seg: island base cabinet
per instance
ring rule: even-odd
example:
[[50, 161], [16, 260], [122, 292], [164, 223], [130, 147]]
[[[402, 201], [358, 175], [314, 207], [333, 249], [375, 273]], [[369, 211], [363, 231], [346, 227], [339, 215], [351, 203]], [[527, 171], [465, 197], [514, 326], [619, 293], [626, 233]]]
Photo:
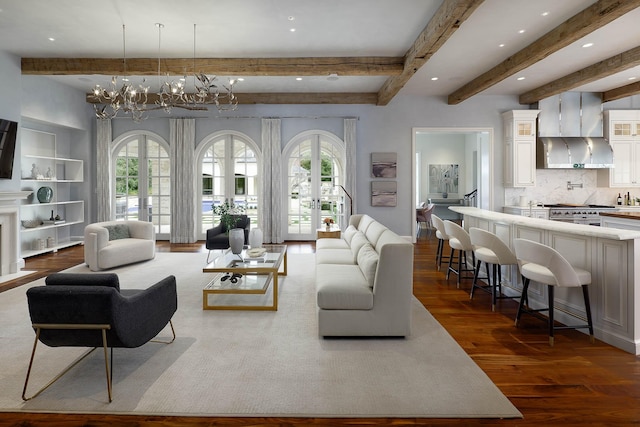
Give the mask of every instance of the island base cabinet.
[[[548, 245], [556, 249], [574, 266], [590, 271], [592, 278], [589, 291], [595, 338], [636, 355], [640, 355], [640, 267], [640, 238], [598, 237], [607, 233], [605, 227], [593, 227], [593, 233], [584, 233], [584, 226], [565, 225], [562, 231], [551, 222], [498, 213], [473, 215], [468, 213], [489, 212], [481, 209], [464, 207], [455, 209], [464, 216], [464, 228], [478, 227], [494, 233], [513, 248], [513, 239], [524, 238]], [[587, 318], [581, 288], [555, 288], [554, 315], [556, 321], [569, 325], [574, 325]], [[503, 269], [503, 293], [519, 301], [523, 284], [516, 266]], [[532, 283], [529, 289], [529, 305], [535, 309], [548, 307], [547, 285]], [[578, 329], [587, 335], [588, 330]]]

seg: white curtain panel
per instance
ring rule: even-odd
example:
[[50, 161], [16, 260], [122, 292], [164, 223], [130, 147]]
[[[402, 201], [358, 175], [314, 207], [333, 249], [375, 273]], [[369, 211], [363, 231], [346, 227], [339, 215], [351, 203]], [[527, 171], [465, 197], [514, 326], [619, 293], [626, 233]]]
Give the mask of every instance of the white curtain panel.
[[[351, 196], [352, 198], [352, 210], [354, 214], [357, 213], [356, 200], [357, 202], [356, 185], [356, 127], [357, 119], [353, 118], [344, 119], [344, 139], [346, 150], [345, 187]], [[347, 225], [349, 221], [349, 215], [347, 215]]]
[[96, 169], [97, 209], [97, 221], [100, 222], [111, 220], [111, 180], [110, 182], [111, 160], [112, 124], [110, 119], [97, 119], [97, 138]]
[[178, 119], [170, 119], [171, 178], [171, 224], [170, 243], [191, 243], [196, 242], [194, 200], [194, 158], [195, 136], [195, 119], [176, 118]]
[[261, 211], [263, 238], [265, 243], [280, 243], [284, 242], [282, 230], [282, 191], [281, 150], [281, 119], [262, 119], [262, 135], [263, 167], [262, 196]]

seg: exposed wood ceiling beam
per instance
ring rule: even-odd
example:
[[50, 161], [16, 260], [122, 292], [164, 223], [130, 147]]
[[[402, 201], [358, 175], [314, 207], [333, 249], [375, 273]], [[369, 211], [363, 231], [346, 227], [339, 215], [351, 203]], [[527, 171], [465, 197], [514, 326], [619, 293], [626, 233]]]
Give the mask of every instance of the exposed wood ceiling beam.
[[636, 47], [587, 67], [520, 95], [519, 100], [520, 104], [531, 104], [546, 98], [575, 88], [617, 73], [640, 65], [640, 47]]
[[[304, 57], [300, 58], [199, 58], [194, 62], [193, 58], [165, 58], [160, 60], [160, 74], [177, 76], [197, 73], [238, 76], [320, 76], [334, 73], [343, 76], [391, 76], [400, 75], [403, 71], [403, 58], [399, 57]], [[111, 76], [124, 74], [123, 58], [22, 58], [22, 74], [33, 75], [89, 75], [94, 74]], [[126, 58], [126, 75], [158, 75], [158, 58]]]
[[448, 97], [448, 104], [455, 105], [471, 97], [530, 66], [576, 41], [640, 6], [640, 0], [601, 0], [572, 17], [531, 44], [508, 58], [488, 71], [462, 86]]
[[421, 67], [425, 64], [438, 49], [442, 47], [449, 38], [460, 26], [477, 8], [485, 0], [445, 0], [405, 55], [404, 68], [401, 74], [388, 78], [378, 93], [378, 105], [387, 105], [415, 73]]
[[630, 84], [603, 92], [602, 97], [602, 103], [607, 102], [635, 95], [640, 94], [640, 82], [636, 82], [631, 84]]
[[[375, 104], [377, 103], [377, 93], [305, 93], [293, 92], [291, 93], [236, 93], [239, 104]], [[94, 104], [109, 103], [106, 101], [97, 99], [91, 94], [86, 94], [86, 102]], [[157, 94], [148, 94], [147, 103], [150, 106], [155, 105], [159, 99]]]

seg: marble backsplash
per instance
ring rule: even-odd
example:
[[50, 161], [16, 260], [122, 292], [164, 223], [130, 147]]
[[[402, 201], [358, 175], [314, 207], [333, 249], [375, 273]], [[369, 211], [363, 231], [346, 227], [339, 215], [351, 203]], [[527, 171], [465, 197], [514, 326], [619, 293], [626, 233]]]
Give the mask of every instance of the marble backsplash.
[[[615, 205], [619, 193], [624, 194], [629, 191], [632, 198], [640, 197], [640, 188], [610, 188], [597, 186], [597, 170], [545, 169], [537, 169], [536, 174], [536, 187], [516, 188], [505, 188], [505, 206], [519, 206], [521, 195], [528, 201], [547, 204], [567, 203], [572, 204], [588, 204]], [[569, 181], [573, 184], [582, 184], [582, 188], [574, 186], [571, 191], [566, 187]]]

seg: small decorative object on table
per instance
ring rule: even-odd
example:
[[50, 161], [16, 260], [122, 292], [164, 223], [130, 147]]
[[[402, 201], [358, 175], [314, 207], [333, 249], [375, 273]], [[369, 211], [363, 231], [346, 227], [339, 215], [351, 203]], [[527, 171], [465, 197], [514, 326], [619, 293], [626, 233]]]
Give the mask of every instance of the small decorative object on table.
[[33, 228], [37, 227], [42, 224], [42, 221], [39, 219], [34, 219], [30, 220], [22, 220], [21, 222], [23, 227], [26, 228]]
[[323, 223], [324, 223], [326, 227], [326, 231], [330, 231], [331, 225], [334, 224], [334, 219], [329, 217], [327, 217], [323, 219]]
[[37, 193], [37, 197], [40, 203], [50, 203], [53, 197], [53, 192], [52, 188], [48, 187], [45, 186], [38, 189]]
[[229, 230], [229, 242], [232, 253], [237, 255], [241, 253], [244, 245], [244, 229], [238, 228], [233, 229]]
[[252, 249], [256, 248], [260, 248], [262, 247], [263, 239], [263, 233], [261, 229], [257, 228], [254, 228], [250, 230], [249, 235], [249, 244]]

